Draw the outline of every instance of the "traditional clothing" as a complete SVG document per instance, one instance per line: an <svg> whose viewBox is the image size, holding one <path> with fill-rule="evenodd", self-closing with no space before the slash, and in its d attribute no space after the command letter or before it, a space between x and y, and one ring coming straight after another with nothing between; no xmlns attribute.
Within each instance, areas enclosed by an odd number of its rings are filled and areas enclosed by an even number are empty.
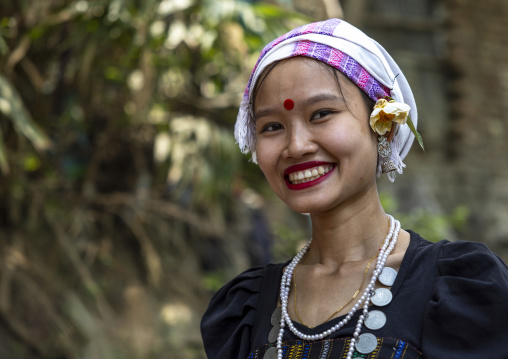
<svg viewBox="0 0 508 359"><path fill-rule="evenodd" d="M508 358L508 313L505 302L508 297L508 267L483 244L470 242L455 242L443 241L436 243L428 242L415 233L411 232L411 240L392 288L393 300L385 307L370 306L384 312L387 318L386 324L378 331L365 328L363 332L375 334L378 339L378 347L372 353L356 357L384 359L402 358L461 359ZM285 263L248 270L231 281L216 294L202 320L202 330L205 349L209 359L261 359L268 348L275 344L269 344L268 337L272 326L270 318L278 303L279 285ZM360 310L344 328L324 340L316 341L302 341L289 331L284 331L284 359L316 358L344 359ZM294 321L296 327L307 334L314 334L331 327L343 319L343 315L311 329Z"/></svg>

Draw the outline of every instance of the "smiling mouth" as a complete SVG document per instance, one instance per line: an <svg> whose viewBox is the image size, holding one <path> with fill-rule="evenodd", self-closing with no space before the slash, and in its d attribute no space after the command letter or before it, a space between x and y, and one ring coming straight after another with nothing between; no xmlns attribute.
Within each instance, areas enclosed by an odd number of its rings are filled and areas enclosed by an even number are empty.
<svg viewBox="0 0 508 359"><path fill-rule="evenodd" d="M313 181L325 175L333 169L335 165L322 165L310 168L300 171L293 172L288 174L287 178L291 184L300 184Z"/></svg>

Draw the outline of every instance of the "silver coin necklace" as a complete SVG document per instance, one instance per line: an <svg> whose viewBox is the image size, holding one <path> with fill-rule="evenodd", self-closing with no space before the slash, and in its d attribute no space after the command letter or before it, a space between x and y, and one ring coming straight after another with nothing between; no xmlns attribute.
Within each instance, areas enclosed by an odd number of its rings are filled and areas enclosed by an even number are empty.
<svg viewBox="0 0 508 359"><path fill-rule="evenodd" d="M311 341L324 339L344 327L352 318L355 312L361 308L363 312L359 317L352 337L349 346L346 359L352 359L355 349L362 354L371 353L377 346L377 337L370 333L360 334L363 325L372 330L369 326L373 328L382 328L386 322L386 316L381 312L369 315L369 304L372 303L380 306L387 305L391 300L391 295L383 291L374 290L376 282L383 273L384 285L391 286L397 274L395 270L384 266L389 255L395 246L400 229L400 222L389 215L390 228L378 255L375 268L370 281L359 300L355 303L347 315L336 325L318 334L308 335L301 332L296 328L288 314L288 300L292 277L296 266L306 253L311 244L312 239L302 248L285 269L282 278L280 288L280 317L276 346L269 348L263 359L283 359L283 348L282 341L285 328L288 327L290 331L300 339ZM273 322L273 318L279 315L274 313L272 319L273 330L277 327ZM274 333L270 332L270 339L274 340Z"/></svg>

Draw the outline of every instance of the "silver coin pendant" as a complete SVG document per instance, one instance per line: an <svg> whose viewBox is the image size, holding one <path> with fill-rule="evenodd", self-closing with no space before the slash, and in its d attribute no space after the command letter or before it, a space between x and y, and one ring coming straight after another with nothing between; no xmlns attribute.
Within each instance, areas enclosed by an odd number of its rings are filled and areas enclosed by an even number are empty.
<svg viewBox="0 0 508 359"><path fill-rule="evenodd" d="M365 319L364 323L366 327L372 330L377 330L381 328L386 324L386 319L387 321L386 315L382 312L378 310L373 310L375 311L370 311L367 318Z"/></svg>
<svg viewBox="0 0 508 359"><path fill-rule="evenodd" d="M374 305L379 306L385 306L391 302L393 297L391 292L389 289L385 288L379 288L375 290L375 294L371 297L371 301Z"/></svg>
<svg viewBox="0 0 508 359"><path fill-rule="evenodd" d="M280 326L277 324L276 326L272 327L271 331L269 332L268 339L269 343L273 343L276 342L280 330Z"/></svg>
<svg viewBox="0 0 508 359"><path fill-rule="evenodd" d="M270 347L265 353L263 357L263 359L276 359L277 357L277 348L275 347Z"/></svg>
<svg viewBox="0 0 508 359"><path fill-rule="evenodd" d="M370 333L363 333L365 334L361 334L358 338L358 341L356 342L355 347L357 351L363 354L368 354L372 352L376 349L377 345L377 340L376 336Z"/></svg>
<svg viewBox="0 0 508 359"><path fill-rule="evenodd" d="M379 281L384 285L388 286L392 286L394 282L397 275L397 271L394 269L390 267L384 267L381 273L378 278Z"/></svg>
<svg viewBox="0 0 508 359"><path fill-rule="evenodd" d="M282 312L281 307L277 307L272 314L271 318L271 322L272 326L274 326L278 324L280 324L281 316Z"/></svg>

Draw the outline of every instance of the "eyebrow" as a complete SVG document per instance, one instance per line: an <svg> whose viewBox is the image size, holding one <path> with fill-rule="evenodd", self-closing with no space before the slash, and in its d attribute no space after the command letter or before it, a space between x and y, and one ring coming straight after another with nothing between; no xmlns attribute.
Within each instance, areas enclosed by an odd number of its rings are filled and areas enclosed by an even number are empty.
<svg viewBox="0 0 508 359"><path fill-rule="evenodd" d="M308 98L304 101L304 105L308 106L309 105L325 101L339 101L343 103L344 103L344 100L342 96L338 96L334 94L330 93L321 93L323 94L318 94L314 96Z"/></svg>
<svg viewBox="0 0 508 359"><path fill-rule="evenodd" d="M330 93L322 93L308 98L303 101L303 105L306 106L325 101L339 101L344 104L345 102L342 96L338 96L334 94ZM262 117L271 115L275 113L280 111L280 109L272 107L271 107L255 112L254 115L255 121Z"/></svg>

